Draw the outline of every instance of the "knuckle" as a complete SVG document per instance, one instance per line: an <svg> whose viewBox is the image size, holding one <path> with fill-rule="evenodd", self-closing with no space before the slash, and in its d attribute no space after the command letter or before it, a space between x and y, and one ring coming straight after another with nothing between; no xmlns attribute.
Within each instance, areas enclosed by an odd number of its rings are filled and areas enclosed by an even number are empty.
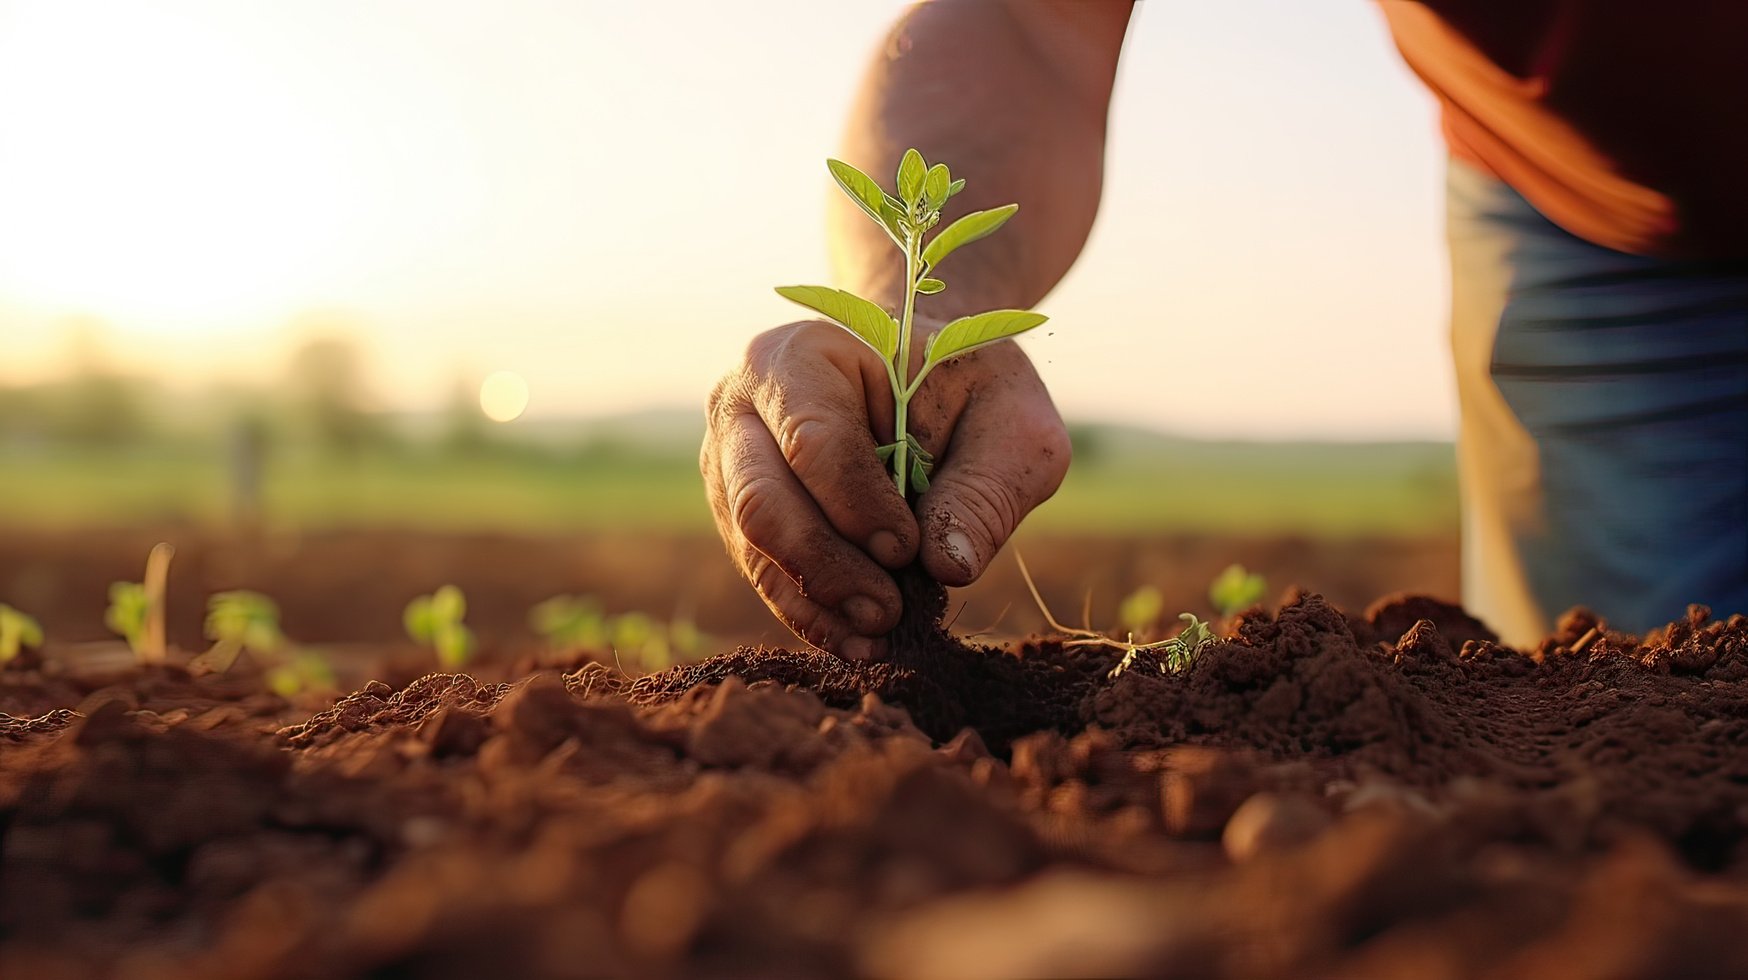
<svg viewBox="0 0 1748 980"><path fill-rule="evenodd" d="M769 477L756 477L737 486L728 502L728 515L731 522L747 540L762 550L775 539L780 521L776 506L778 495L777 481Z"/></svg>
<svg viewBox="0 0 1748 980"><path fill-rule="evenodd" d="M716 432L728 425L733 416L741 411L746 402L746 383L743 370L736 370L723 377L713 386L706 399L705 409L706 419L706 446L712 445Z"/></svg>
<svg viewBox="0 0 1748 980"><path fill-rule="evenodd" d="M764 331L754 336L749 342L742 362L758 374L768 373L774 365L814 352L835 328L818 321L798 321Z"/></svg>
<svg viewBox="0 0 1748 980"><path fill-rule="evenodd" d="M777 351L781 349L787 338L789 329L785 327L764 331L754 336L748 343L742 362L749 367L756 367L769 363Z"/></svg>
<svg viewBox="0 0 1748 980"><path fill-rule="evenodd" d="M1018 524L1026 509L1013 480L992 472L974 472L955 482L953 497L963 518L967 518L985 532L990 541L999 545Z"/></svg>
<svg viewBox="0 0 1748 980"><path fill-rule="evenodd" d="M780 424L777 437L779 446L791 468L798 473L822 472L825 464L843 438L839 431L842 427L816 414L786 416Z"/></svg>

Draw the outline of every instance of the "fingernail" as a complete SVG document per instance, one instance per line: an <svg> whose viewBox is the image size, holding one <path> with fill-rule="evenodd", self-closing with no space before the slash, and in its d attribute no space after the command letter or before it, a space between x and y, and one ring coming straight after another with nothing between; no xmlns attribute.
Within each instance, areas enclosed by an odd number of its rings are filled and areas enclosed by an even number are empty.
<svg viewBox="0 0 1748 980"><path fill-rule="evenodd" d="M883 564L890 566L900 561L900 543L897 535L890 531L880 530L870 536L868 547L872 556Z"/></svg>
<svg viewBox="0 0 1748 980"><path fill-rule="evenodd" d="M845 600L840 607L841 612L857 630L877 630L883 611L879 603L867 596L858 595Z"/></svg>
<svg viewBox="0 0 1748 980"><path fill-rule="evenodd" d="M884 646L884 642L873 638L861 636L851 636L839 644L839 655L847 660L862 662L873 660L878 656Z"/></svg>
<svg viewBox="0 0 1748 980"><path fill-rule="evenodd" d="M968 535L960 531L953 531L946 536L943 546L948 557L968 572L974 572L977 568L977 554Z"/></svg>

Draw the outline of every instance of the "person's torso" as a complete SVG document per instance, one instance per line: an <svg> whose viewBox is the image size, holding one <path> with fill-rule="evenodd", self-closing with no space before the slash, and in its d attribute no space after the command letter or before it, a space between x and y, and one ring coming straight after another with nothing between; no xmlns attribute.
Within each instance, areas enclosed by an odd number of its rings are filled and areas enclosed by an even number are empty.
<svg viewBox="0 0 1748 980"><path fill-rule="evenodd" d="M1583 238L1624 252L1718 257L1748 257L1748 0L1678 0L1657 4L1609 0L1380 0L1402 56L1438 97L1450 151L1506 181L1553 221Z"/></svg>

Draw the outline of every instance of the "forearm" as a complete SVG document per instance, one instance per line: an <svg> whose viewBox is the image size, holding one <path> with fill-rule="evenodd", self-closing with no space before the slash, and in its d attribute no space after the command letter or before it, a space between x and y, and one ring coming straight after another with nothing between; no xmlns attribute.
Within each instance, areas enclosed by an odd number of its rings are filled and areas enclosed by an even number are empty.
<svg viewBox="0 0 1748 980"><path fill-rule="evenodd" d="M931 319L984 309L1034 306L1070 268L1091 229L1101 191L1105 130L1112 81L1129 10L1127 0L1075 0L1071 2L957 0L919 6L902 19L868 71L850 116L844 158L890 186L899 157L914 145L932 162L945 162L968 183L943 216L943 226L961 213L1020 201L1021 209L1004 232L955 255L943 275L950 289L927 300ZM890 305L903 297L903 257L886 236L847 201L839 203L830 214L834 265L840 285Z"/></svg>

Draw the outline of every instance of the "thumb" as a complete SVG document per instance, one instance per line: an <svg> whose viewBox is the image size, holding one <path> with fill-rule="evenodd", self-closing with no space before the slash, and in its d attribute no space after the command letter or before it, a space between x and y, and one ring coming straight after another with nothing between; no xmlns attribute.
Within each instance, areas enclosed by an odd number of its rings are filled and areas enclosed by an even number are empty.
<svg viewBox="0 0 1748 980"><path fill-rule="evenodd" d="M962 417L956 428L950 450L930 479L930 488L917 503L923 535L920 560L931 576L947 586L965 586L979 578L1023 519L1057 490L1066 472L1071 452L1067 433L1054 408L1044 403L1046 411L1034 413L988 413L989 418Z"/></svg>

